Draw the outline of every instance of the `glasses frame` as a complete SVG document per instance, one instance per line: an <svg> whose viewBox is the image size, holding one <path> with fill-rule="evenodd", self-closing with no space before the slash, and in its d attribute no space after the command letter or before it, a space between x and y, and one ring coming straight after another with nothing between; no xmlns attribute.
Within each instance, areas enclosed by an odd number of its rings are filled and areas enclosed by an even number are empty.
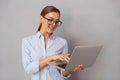
<svg viewBox="0 0 120 80"><path fill-rule="evenodd" d="M62 25L62 21L58 20L59 21L54 21L53 19L49 19L43 16L41 17L45 18L48 22L47 23L51 25L55 23L55 25L60 26Z"/></svg>

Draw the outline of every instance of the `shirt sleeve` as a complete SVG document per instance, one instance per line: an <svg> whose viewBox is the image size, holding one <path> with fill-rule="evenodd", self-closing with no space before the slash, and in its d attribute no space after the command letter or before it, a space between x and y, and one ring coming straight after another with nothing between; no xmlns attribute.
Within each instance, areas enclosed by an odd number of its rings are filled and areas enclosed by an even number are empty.
<svg viewBox="0 0 120 80"><path fill-rule="evenodd" d="M30 46L27 40L25 39L23 39L22 42L22 58L23 66L25 70L28 74L32 74L38 72L39 70L39 60L33 61L31 56L30 47Z"/></svg>
<svg viewBox="0 0 120 80"><path fill-rule="evenodd" d="M71 75L70 73L68 76L64 76L62 73L62 69L61 71L61 76L65 79L67 79L72 76Z"/></svg>

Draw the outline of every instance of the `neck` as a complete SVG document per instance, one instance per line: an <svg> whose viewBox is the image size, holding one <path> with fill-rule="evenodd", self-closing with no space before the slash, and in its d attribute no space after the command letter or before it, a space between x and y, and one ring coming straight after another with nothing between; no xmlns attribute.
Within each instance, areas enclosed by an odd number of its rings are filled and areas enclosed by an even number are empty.
<svg viewBox="0 0 120 80"><path fill-rule="evenodd" d="M40 29L40 34L41 32L44 37L45 47L46 48L47 47L48 39L50 38L51 34L48 33L41 30Z"/></svg>
<svg viewBox="0 0 120 80"><path fill-rule="evenodd" d="M43 35L45 39L49 39L52 34L49 33L45 31L41 30L40 29L40 33L42 33L42 35Z"/></svg>

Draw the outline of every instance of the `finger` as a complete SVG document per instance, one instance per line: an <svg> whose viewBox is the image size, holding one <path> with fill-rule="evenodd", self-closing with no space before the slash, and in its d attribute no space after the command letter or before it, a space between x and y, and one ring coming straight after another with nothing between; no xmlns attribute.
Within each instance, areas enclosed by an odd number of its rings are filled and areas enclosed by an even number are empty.
<svg viewBox="0 0 120 80"><path fill-rule="evenodd" d="M59 56L61 57L63 61L69 62L70 58L67 56L63 54Z"/></svg>
<svg viewBox="0 0 120 80"><path fill-rule="evenodd" d="M64 56L67 60L68 63L70 60L69 54L68 54Z"/></svg>
<svg viewBox="0 0 120 80"><path fill-rule="evenodd" d="M73 70L75 72L83 70L85 68L81 65L77 65Z"/></svg>
<svg viewBox="0 0 120 80"><path fill-rule="evenodd" d="M70 57L70 54L66 53L68 54L64 54L69 57Z"/></svg>
<svg viewBox="0 0 120 80"><path fill-rule="evenodd" d="M68 63L70 59L68 56L64 56L67 60Z"/></svg>
<svg viewBox="0 0 120 80"><path fill-rule="evenodd" d="M82 71L84 68L83 64L80 65Z"/></svg>

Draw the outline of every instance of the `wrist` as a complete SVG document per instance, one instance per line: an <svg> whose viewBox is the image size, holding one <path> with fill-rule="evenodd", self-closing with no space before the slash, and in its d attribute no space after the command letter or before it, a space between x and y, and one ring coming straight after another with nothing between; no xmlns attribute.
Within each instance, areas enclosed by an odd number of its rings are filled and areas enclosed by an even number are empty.
<svg viewBox="0 0 120 80"><path fill-rule="evenodd" d="M48 61L53 61L53 60L52 56L48 56L47 59L48 57Z"/></svg>
<svg viewBox="0 0 120 80"><path fill-rule="evenodd" d="M66 70L68 71L64 71L62 72L64 76L67 76L73 73L75 71L71 70Z"/></svg>

